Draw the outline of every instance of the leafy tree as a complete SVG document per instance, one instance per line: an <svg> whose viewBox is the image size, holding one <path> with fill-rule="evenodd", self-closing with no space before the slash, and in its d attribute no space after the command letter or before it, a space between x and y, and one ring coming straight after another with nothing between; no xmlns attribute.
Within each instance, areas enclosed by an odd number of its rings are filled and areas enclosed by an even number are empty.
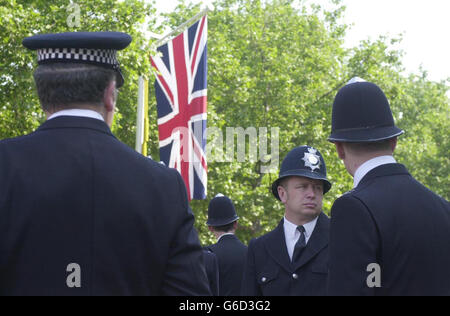
<svg viewBox="0 0 450 316"><path fill-rule="evenodd" d="M226 127L272 127L278 127L280 140L280 160L295 146L309 144L318 148L328 158L332 152L332 145L326 141L329 130L330 102L334 90L351 78L346 78L341 65L346 54L342 44L345 27L336 23L342 11L341 7L321 21L318 16L319 7L309 14L305 8L295 8L292 1L251 1L225 0L215 2L215 11L209 14L208 63L208 125L220 128L226 135ZM271 174L260 173L261 162L246 161L242 163L213 162L209 164L208 200L220 192L231 196L239 212L241 227L238 233L244 241L273 229L283 215L282 205L272 196L269 189L271 184L277 177L278 170ZM193 201L192 205L197 215L197 225L205 242L212 242L211 235L205 238L206 229L204 225L206 218L207 201ZM170 24L175 25L194 13L199 8L182 4L167 19ZM328 212L334 196L330 194L325 201Z"/></svg>
<svg viewBox="0 0 450 316"><path fill-rule="evenodd" d="M214 2L215 10L208 15L208 126L220 128L225 136L227 127L279 127L280 162L293 147L305 144L318 148L324 156L333 188L324 198L324 211L328 214L335 199L351 188L353 182L335 152L334 145L326 140L331 130L331 111L333 99L338 89L355 75L379 84L388 96L398 125L407 131L407 135L401 137L396 155L399 161L407 165L413 174L426 185L448 199L449 166L448 155L448 135L442 132L449 129L448 111L449 101L445 94L448 89L444 83L434 83L416 76L403 77L402 52L391 48L402 39L392 39L382 36L374 41L362 41L358 47L346 50L343 46L346 26L339 21L345 9L339 1L333 1L336 8L329 12L316 5L308 8L301 2L281 0L266 1L258 0L218 0ZM219 192L228 195L234 201L240 217L240 228L236 234L245 241L272 230L283 215L283 207L270 193L270 185L277 177L278 173L264 174L260 172L261 162L247 161L238 163L236 155L233 162L210 161L208 177L208 200L191 202L197 218L197 226L204 244L214 242L205 225L208 201ZM166 16L166 24L175 27L199 11L199 6L181 1L176 10ZM157 144L153 143L152 150L157 156Z"/></svg>

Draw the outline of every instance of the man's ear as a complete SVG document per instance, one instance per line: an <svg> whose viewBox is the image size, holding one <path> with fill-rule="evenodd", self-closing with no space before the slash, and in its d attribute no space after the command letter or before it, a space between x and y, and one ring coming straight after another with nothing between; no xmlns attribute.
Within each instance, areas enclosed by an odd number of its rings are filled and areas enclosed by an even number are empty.
<svg viewBox="0 0 450 316"><path fill-rule="evenodd" d="M335 143L336 150L340 159L343 160L345 159L346 155L344 145L344 143L340 142L335 142L334 145Z"/></svg>
<svg viewBox="0 0 450 316"><path fill-rule="evenodd" d="M282 203L286 203L287 199L287 194L286 190L283 186L279 185L277 188L278 194Z"/></svg>
<svg viewBox="0 0 450 316"><path fill-rule="evenodd" d="M108 85L104 92L103 100L104 106L107 112L113 112L115 108L117 94L116 91L116 84L115 80L112 80Z"/></svg>
<svg viewBox="0 0 450 316"><path fill-rule="evenodd" d="M392 152L392 154L395 150L397 145L397 137L393 137L395 138L390 139L390 144Z"/></svg>

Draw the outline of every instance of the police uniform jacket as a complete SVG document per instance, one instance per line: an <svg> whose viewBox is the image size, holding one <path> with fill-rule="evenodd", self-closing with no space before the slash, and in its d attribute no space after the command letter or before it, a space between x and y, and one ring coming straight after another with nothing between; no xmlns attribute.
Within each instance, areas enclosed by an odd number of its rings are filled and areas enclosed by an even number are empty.
<svg viewBox="0 0 450 316"><path fill-rule="evenodd" d="M222 236L217 243L208 247L217 257L219 266L219 296L240 296L243 273L245 265L245 260L247 253L247 246L242 243L234 234L228 234Z"/></svg>
<svg viewBox="0 0 450 316"><path fill-rule="evenodd" d="M246 268L244 275L243 288L242 294L246 296L321 296L326 294L326 287L328 267L329 218L322 212L319 216L316 226L298 262L291 263L286 246L284 230L283 226L284 220L271 232L258 238L252 240L249 245Z"/></svg>
<svg viewBox="0 0 450 316"><path fill-rule="evenodd" d="M374 168L365 175L355 189L336 200L332 208L331 218L329 295L450 295L450 215L449 203L422 185L411 176L402 164L392 163ZM379 269L372 265L377 264Z"/></svg>
<svg viewBox="0 0 450 316"><path fill-rule="evenodd" d="M217 258L215 254L210 251L206 249L203 250L205 268L209 283L209 287L212 295L214 296L218 296L219 292L219 268Z"/></svg>
<svg viewBox="0 0 450 316"><path fill-rule="evenodd" d="M194 217L189 208L183 181L177 172L169 169L137 153L116 139L103 121L90 118L61 116L47 121L31 135L0 141L0 295L205 295L209 293L202 252L196 232L193 227Z"/></svg>

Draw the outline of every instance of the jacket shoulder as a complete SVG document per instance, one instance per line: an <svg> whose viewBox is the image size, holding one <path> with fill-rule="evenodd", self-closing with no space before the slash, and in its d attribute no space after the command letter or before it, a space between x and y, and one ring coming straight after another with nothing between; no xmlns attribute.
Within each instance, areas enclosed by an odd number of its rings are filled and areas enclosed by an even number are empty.
<svg viewBox="0 0 450 316"><path fill-rule="evenodd" d="M356 188L354 188L342 194L339 198L349 197L356 193Z"/></svg>
<svg viewBox="0 0 450 316"><path fill-rule="evenodd" d="M121 148L126 154L130 156L130 160L132 160L139 164L139 167L146 169L151 171L157 175L159 179L163 180L168 179L175 179L179 173L175 169L167 167L167 166L161 163L154 161L152 158L144 156L120 141L116 140Z"/></svg>
<svg viewBox="0 0 450 316"><path fill-rule="evenodd" d="M249 245L248 243L248 248L259 248L263 246L264 244L269 243L275 236L276 232L275 232L278 228L278 227L273 230L265 234L254 238L250 240Z"/></svg>
<svg viewBox="0 0 450 316"><path fill-rule="evenodd" d="M368 212L370 211L362 199L358 195L358 191L354 189L347 192L335 200L332 207L331 212L331 219L336 216L337 213L342 212L349 214L359 210L363 209Z"/></svg>

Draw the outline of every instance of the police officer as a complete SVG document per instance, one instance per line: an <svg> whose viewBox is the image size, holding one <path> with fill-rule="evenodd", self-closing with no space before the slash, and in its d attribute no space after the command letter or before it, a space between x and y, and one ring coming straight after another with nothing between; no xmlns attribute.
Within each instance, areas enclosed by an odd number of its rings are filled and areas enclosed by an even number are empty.
<svg viewBox="0 0 450 316"><path fill-rule="evenodd" d="M322 203L323 195L330 190L331 184L327 179L326 167L324 159L318 150L309 146L301 146L290 151L282 163L278 179L272 185L272 194L285 205L285 215L276 228L267 234L250 241L243 285L243 295L256 296L262 295L269 296L277 295L288 296L305 295L316 296L325 295L328 265L329 219L322 211Z"/></svg>
<svg viewBox="0 0 450 316"><path fill-rule="evenodd" d="M219 194L210 201L208 208L208 217L207 224L210 231L214 234L217 239L217 243L207 247L211 251L217 256L219 267L219 296L240 296L243 273L247 251L247 246L242 243L235 235L236 230L239 217L237 215L233 202L227 197L221 194Z"/></svg>
<svg viewBox="0 0 450 316"><path fill-rule="evenodd" d="M329 294L334 295L450 295L450 253L448 249L450 242L450 212L449 203L429 190L413 178L404 166L396 162L393 156L397 143L397 137L404 132L395 126L388 101L382 90L375 84L356 78L338 92L334 100L332 116L332 130L329 140L335 144L339 157L343 160L347 170L354 179L354 189L336 200L332 208L331 217Z"/></svg>
<svg viewBox="0 0 450 316"><path fill-rule="evenodd" d="M23 40L24 47L37 51L38 63L34 76L41 105L48 118L35 132L25 136L0 141L0 295L205 295L209 294L201 247L193 225L194 217L189 207L184 184L179 174L137 153L115 138L110 129L113 119L117 96L117 90L124 82L117 58L117 51L126 48L132 40L128 34L115 32L78 32L36 35Z"/></svg>

